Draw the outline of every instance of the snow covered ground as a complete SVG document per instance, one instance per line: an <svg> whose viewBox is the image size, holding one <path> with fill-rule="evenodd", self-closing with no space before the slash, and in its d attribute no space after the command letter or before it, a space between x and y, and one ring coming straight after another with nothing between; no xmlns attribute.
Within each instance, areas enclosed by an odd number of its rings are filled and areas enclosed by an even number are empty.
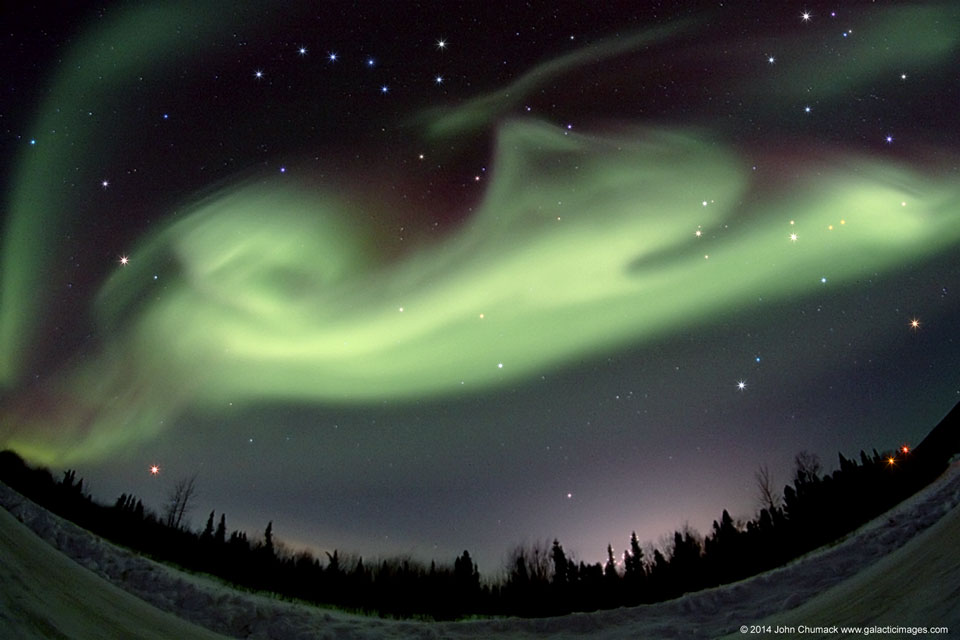
<svg viewBox="0 0 960 640"><path fill-rule="evenodd" d="M226 637L286 639L329 638L602 638L703 638L787 635L802 634L806 637L864 637L864 632L809 632L809 628L847 625L949 628L938 637L960 636L960 463L954 464L937 482L831 547L810 554L784 567L747 580L653 605L547 619L495 619L445 623L382 620L288 602L234 590L210 578L183 573L121 549L49 513L0 483L0 561L0 638L219 638ZM888 628L886 636L916 636L908 630L892 634Z"/></svg>

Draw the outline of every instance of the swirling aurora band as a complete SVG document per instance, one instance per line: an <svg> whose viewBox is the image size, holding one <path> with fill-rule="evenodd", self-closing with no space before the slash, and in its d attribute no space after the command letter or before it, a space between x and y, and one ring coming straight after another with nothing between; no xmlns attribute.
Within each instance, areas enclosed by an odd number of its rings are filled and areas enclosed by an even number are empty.
<svg viewBox="0 0 960 640"><path fill-rule="evenodd" d="M950 250L960 238L960 187L951 181L924 176L894 163L850 155L816 167L819 175L778 196L754 197L750 163L715 137L695 129L655 127L624 130L615 135L574 134L535 120L513 120L497 124L497 148L485 197L461 229L396 258L382 258L376 248L384 241L342 197L313 188L260 180L227 187L196 202L162 229L148 233L132 251L132 262L105 281L93 308L102 335L109 336L102 352L64 370L42 396L56 399L40 409L35 395L27 394L4 409L2 443L42 461L102 458L120 447L153 436L186 407L212 411L225 403L283 399L314 403L410 400L476 391L525 380L542 370L734 316L756 299L794 299L821 287L846 283ZM9 301L31 287L29 241L49 233L43 226L69 204L60 196L44 194L34 165L53 159L33 157L13 190L12 228L4 244L3 378L9 384L17 378L17 343L27 336L28 315L17 315ZM162 264L165 287L158 293L149 280ZM479 110L496 114L502 107L489 100ZM937 46L941 55L955 47L955 38ZM917 53L925 61L934 55L928 47ZM69 92L69 77L54 91ZM142 45L145 56L158 43ZM465 118L473 123L476 103Z"/></svg>

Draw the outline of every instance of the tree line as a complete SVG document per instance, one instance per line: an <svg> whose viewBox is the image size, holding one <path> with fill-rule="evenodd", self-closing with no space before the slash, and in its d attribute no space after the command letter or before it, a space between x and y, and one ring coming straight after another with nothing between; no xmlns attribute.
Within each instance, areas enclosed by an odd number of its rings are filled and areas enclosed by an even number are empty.
<svg viewBox="0 0 960 640"><path fill-rule="evenodd" d="M202 530L190 530L184 517L196 492L195 477L177 482L161 515L154 512L133 495L123 494L111 505L99 503L86 493L74 470L68 470L56 481L49 470L31 468L13 451L0 451L0 480L46 508L109 540L185 569L212 574L241 587L275 593L298 600L384 616L453 619L471 615L547 616L656 602L741 579L778 566L846 534L925 486L942 471L956 447L918 455L905 448L888 453L861 452L857 460L839 454L839 469L825 475L817 456L804 452L795 457L792 482L775 492L768 468L762 466L755 477L762 506L753 520L737 521L725 509L704 536L689 528L674 532L660 548L641 545L635 532L629 537L628 548L620 556L608 544L605 563L576 562L557 540L514 548L500 577L484 580L467 550L448 564L422 563L411 558L398 557L367 562L360 556L329 552L321 559L306 551L292 552L275 539L271 521L256 541L240 530L228 532L225 514L210 513Z"/></svg>

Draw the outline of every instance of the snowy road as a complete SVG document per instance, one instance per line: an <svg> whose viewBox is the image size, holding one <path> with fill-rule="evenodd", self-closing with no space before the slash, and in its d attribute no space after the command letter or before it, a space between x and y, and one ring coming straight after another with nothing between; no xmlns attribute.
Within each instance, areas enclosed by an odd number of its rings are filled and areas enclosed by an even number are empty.
<svg viewBox="0 0 960 640"><path fill-rule="evenodd" d="M313 638L590 638L773 637L775 633L741 634L741 626L786 630L776 637L800 634L800 629L839 625L894 625L908 627L945 627L953 631L936 637L960 635L960 509L960 467L956 463L937 482L835 545L811 554L783 568L737 583L649 606L539 620L501 619L445 623L383 620L301 605L236 591L206 577L185 574L109 544L47 512L0 484L0 501L8 511L0 510L0 638L220 638L225 637L302 639ZM863 637L863 633L805 633L804 637Z"/></svg>

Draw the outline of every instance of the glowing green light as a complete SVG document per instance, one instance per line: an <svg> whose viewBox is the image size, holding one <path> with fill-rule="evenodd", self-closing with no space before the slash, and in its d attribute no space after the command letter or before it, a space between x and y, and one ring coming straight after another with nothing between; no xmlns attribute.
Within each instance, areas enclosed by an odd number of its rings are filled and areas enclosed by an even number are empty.
<svg viewBox="0 0 960 640"><path fill-rule="evenodd" d="M588 136L529 119L495 127L497 149L482 202L456 234L420 244L401 256L377 249L390 241L341 195L285 182L240 184L183 207L174 221L142 238L98 294L94 310L103 348L56 375L42 391L24 394L0 410L0 442L43 462L102 457L160 432L186 409L215 413L227 405L280 399L314 403L360 403L384 399L402 401L477 392L528 380L539 372L734 317L752 300L794 300L826 286L836 287L953 249L960 238L960 187L950 178L927 178L898 165L854 156L809 171L808 181L785 193L758 195L751 183L750 163L720 138L677 127L623 129L615 134ZM33 319L47 302L30 295L51 269L37 249L58 235L70 199L47 182L76 159L53 137L27 154L18 168L4 243L0 316L0 382L8 386L18 378ZM97 37L80 45L73 64L65 64L37 130L70 128L76 123L53 106L71 100L102 100L106 90L93 81L106 68L113 74L139 72L157 48L176 41L173 15L146 13L122 26L124 55L110 67ZM507 93L485 96L449 112L434 112L433 135L446 135L488 124L541 82L584 62L579 52L547 63L520 79ZM955 35L947 34L915 54L929 61L954 49ZM648 32L628 47L665 38L676 26ZM608 42L599 51L614 56L627 46ZM76 135L73 144L90 148L93 134ZM163 29L132 29L152 17ZM161 267L163 288L154 286Z"/></svg>

